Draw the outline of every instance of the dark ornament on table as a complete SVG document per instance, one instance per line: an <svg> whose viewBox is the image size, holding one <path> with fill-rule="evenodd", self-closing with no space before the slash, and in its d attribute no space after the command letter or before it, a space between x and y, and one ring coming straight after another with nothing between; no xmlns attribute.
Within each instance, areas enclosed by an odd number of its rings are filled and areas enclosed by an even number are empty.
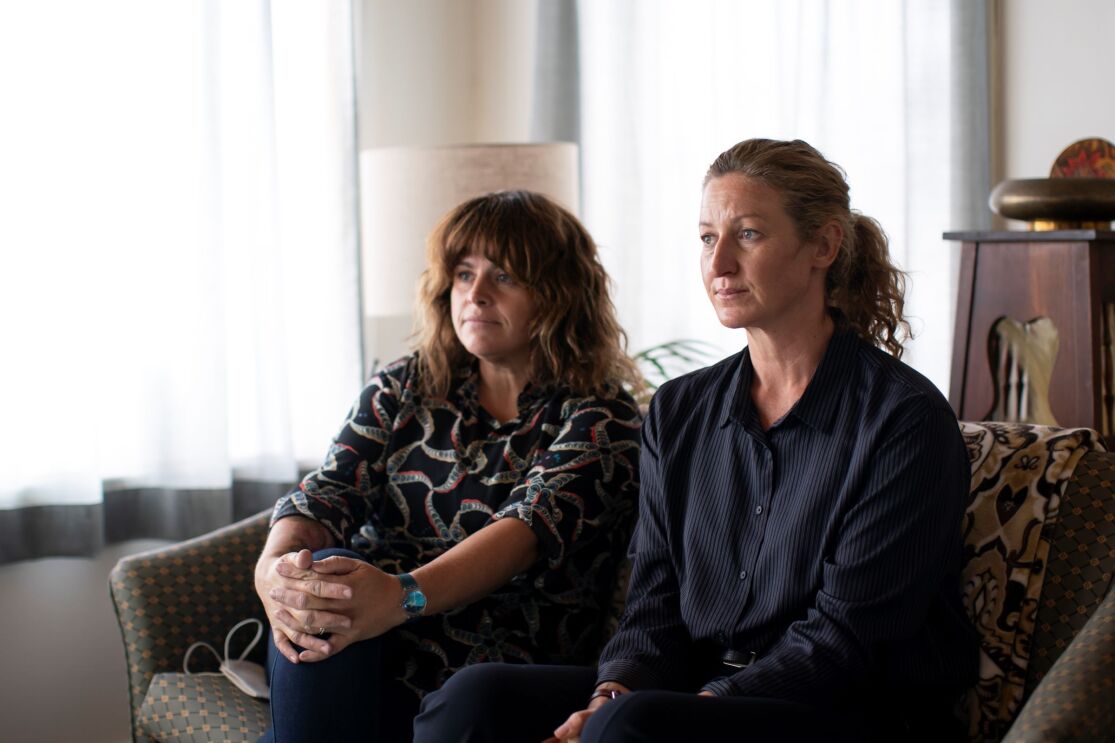
<svg viewBox="0 0 1115 743"><path fill-rule="evenodd" d="M1060 154L1051 169L1050 178L1019 179L1002 181L992 192L989 201L992 210L1003 217L1031 222L1031 230L1086 229L1109 230L1115 217L1115 145L1102 138L1090 138L1073 143Z"/></svg>

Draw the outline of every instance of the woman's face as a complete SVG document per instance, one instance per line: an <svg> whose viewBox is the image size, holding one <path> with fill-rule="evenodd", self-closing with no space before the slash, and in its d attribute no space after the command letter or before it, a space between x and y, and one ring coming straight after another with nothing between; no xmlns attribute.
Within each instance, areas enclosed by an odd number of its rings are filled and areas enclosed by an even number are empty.
<svg viewBox="0 0 1115 743"><path fill-rule="evenodd" d="M824 273L832 258L818 260L818 242L800 240L793 220L783 208L781 194L761 181L740 174L732 173L711 179L704 189L700 217L701 265L704 286L720 321L725 327L772 330L797 322L805 311L824 307Z"/></svg>
<svg viewBox="0 0 1115 743"><path fill-rule="evenodd" d="M466 254L455 267L450 297L452 321L458 338L466 350L483 361L520 372L528 371L531 338L530 330L536 311L535 302L529 291L504 270L484 257L476 254Z"/></svg>

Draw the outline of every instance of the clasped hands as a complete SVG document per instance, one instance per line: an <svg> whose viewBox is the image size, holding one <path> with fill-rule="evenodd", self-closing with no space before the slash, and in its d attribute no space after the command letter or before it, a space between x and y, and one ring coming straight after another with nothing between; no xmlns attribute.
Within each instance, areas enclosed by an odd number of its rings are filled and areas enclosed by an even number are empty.
<svg viewBox="0 0 1115 743"><path fill-rule="evenodd" d="M361 560L340 556L314 561L310 550L305 549L262 561L257 571L256 588L270 619L276 649L292 663L319 661L336 654L352 643L378 636L405 621L406 616L401 606L403 591L396 578Z"/></svg>

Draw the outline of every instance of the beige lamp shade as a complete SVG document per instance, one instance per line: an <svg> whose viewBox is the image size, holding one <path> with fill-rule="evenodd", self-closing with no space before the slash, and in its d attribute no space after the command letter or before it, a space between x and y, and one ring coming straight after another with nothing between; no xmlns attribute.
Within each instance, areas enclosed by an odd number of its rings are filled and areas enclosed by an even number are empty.
<svg viewBox="0 0 1115 743"><path fill-rule="evenodd" d="M451 208L470 198L494 191L524 189L549 195L575 214L579 212L577 149L572 143L540 143L367 149L360 154L362 263L364 314L371 318L407 315L413 313L417 281L425 265L425 241L431 231Z"/></svg>

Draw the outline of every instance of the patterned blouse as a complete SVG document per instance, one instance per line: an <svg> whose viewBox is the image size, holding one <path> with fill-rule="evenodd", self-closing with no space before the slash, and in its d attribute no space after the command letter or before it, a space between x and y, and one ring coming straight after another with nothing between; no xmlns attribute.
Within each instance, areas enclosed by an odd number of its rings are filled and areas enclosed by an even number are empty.
<svg viewBox="0 0 1115 743"><path fill-rule="evenodd" d="M390 574L408 572L433 559L495 519L516 518L529 525L540 541L540 558L536 565L487 597L464 607L410 622L388 634L386 677L398 679L420 696L441 686L451 673L466 664L486 661L589 664L595 662L618 563L623 559L636 513L640 417L632 397L618 388L602 396L577 397L562 389L527 387L518 400L519 417L501 424L478 404L476 368L462 370L446 399L423 397L417 389L417 355L385 367L363 391L333 443L323 466L277 502L271 521L298 514L321 522L338 540Z"/></svg>

